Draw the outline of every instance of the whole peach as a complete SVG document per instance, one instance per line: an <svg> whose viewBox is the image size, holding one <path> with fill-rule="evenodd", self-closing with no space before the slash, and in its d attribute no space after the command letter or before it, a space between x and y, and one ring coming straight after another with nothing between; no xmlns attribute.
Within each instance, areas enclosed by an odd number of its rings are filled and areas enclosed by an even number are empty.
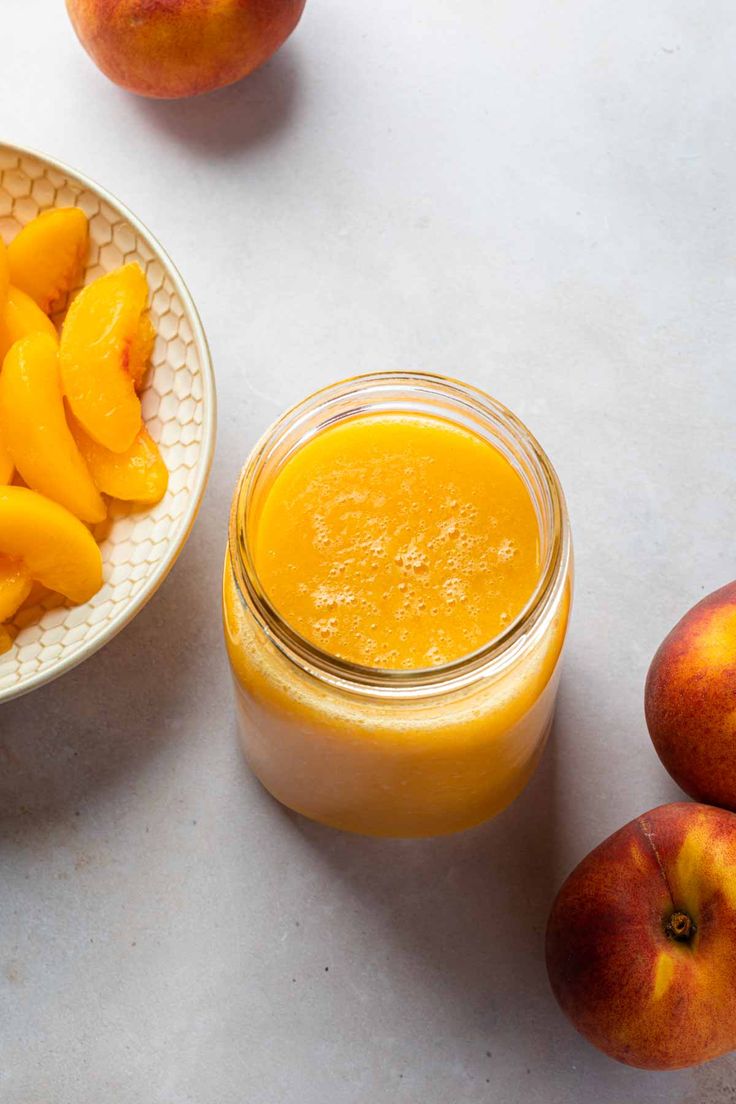
<svg viewBox="0 0 736 1104"><path fill-rule="evenodd" d="M590 1042L615 1059L637 1067L661 1070L696 1065L736 1048L736 815L704 805L678 803L662 806L635 819L596 847L567 878L552 907L546 937L547 967L554 995L573 1024Z"/></svg>
<svg viewBox="0 0 736 1104"><path fill-rule="evenodd" d="M666 637L651 663L645 687L645 712L650 735L662 763L679 785L693 798L736 810L736 585L736 581L709 595L690 610Z"/></svg>
<svg viewBox="0 0 736 1104"><path fill-rule="evenodd" d="M149 97L178 98L209 91L241 79L267 60L281 45L297 25L306 0L67 0L67 8L74 28L82 44L100 69L114 82L129 90Z"/></svg>

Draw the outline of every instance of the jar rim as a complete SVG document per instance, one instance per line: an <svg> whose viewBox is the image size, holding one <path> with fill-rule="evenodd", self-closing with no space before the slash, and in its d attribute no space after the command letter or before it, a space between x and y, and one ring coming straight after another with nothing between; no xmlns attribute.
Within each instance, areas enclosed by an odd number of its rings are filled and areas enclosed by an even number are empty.
<svg viewBox="0 0 736 1104"><path fill-rule="evenodd" d="M243 467L231 508L229 530L230 561L238 594L269 639L287 659L315 678L348 691L394 697L434 694L457 689L502 672L533 644L546 623L566 579L571 555L570 525L560 480L544 450L522 421L505 406L481 390L453 378L425 372L405 371L372 373L350 377L320 389L286 410L261 436ZM287 457L314 435L348 417L370 412L364 404L367 397L387 399L382 412L395 411L397 400L389 396L404 392L411 399L435 397L504 431L531 464L546 497L550 538L540 577L526 605L501 633L474 651L442 665L408 670L369 667L341 658L319 647L301 634L273 607L260 582L246 534L255 485L274 447L290 433L297 438Z"/></svg>

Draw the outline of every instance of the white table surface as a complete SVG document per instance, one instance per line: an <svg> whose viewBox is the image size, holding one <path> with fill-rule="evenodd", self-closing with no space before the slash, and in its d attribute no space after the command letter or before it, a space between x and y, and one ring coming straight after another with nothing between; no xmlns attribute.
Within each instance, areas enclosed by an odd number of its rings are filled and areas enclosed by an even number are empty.
<svg viewBox="0 0 736 1104"><path fill-rule="evenodd" d="M63 680L0 710L0 1099L3 1104L653 1104L719 1104L736 1094L736 1059L677 1074L646 1074L615 1065L578 1038L550 997L542 954L546 912L562 878L592 845L636 814L680 794L656 760L641 714L643 678L655 645L690 603L734 575L736 339L734 72L736 13L728 0L617 0L497 0L309 0L299 31L272 64L239 86L197 101L155 104L126 95L101 77L75 41L60 0L3 0L0 136L67 160L118 194L160 237L191 286L211 341L219 389L219 441L209 491L186 552L159 595L114 643ZM325 830L279 808L248 775L238 749L219 619L219 580L229 498L241 463L257 435L288 404L320 385L356 371L407 367L455 374L491 391L526 419L551 454L568 493L577 550L576 601L555 735L532 786L498 821L459 837L423 842L376 842Z"/></svg>

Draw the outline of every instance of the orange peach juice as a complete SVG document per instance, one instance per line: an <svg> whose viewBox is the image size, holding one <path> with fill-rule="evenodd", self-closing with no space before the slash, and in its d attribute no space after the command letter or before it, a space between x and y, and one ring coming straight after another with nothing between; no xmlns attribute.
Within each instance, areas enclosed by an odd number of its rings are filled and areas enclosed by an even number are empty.
<svg viewBox="0 0 736 1104"><path fill-rule="evenodd" d="M320 430L290 452L248 511L237 497L231 526L247 549L251 575L275 618L270 627L263 623L229 554L224 575L224 621L247 759L265 786L284 804L326 824L368 834L413 836L450 832L480 822L504 807L524 786L538 758L551 718L569 602L566 575L543 621L511 658L489 674L478 657L494 642L515 631L535 596L545 565L538 512L529 487L509 457L486 436L434 414L383 410L352 416ZM279 622L308 657L299 662L273 625Z"/></svg>
<svg viewBox="0 0 736 1104"><path fill-rule="evenodd" d="M493 446L476 435L438 419L395 415L366 415L323 432L293 455L275 479L252 530L255 565L264 589L285 620L315 644L351 662L379 668L410 669L429 667L459 659L491 640L517 616L530 597L540 574L538 525L530 495L513 467Z"/></svg>

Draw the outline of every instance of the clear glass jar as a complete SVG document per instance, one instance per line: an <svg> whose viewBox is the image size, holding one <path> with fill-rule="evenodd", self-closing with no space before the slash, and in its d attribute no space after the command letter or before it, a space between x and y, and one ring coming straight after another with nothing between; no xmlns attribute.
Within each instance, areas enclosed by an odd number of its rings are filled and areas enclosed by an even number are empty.
<svg viewBox="0 0 736 1104"><path fill-rule="evenodd" d="M525 426L503 406L476 389L450 379L418 372L360 376L328 387L289 410L265 433L246 463L233 500L223 586L224 633L233 674L244 752L255 775L279 801L308 817L342 829L382 836L423 836L453 832L472 826L498 813L523 789L539 759L552 721L571 600L571 539L563 492L549 460ZM469 656L443 666L411 671L365 668L330 655L296 633L271 606L261 586L250 552L248 533L272 480L288 457L309 438L335 423L372 411L440 416L486 438L509 459L525 482L538 515L542 572L526 608L503 633Z"/></svg>

